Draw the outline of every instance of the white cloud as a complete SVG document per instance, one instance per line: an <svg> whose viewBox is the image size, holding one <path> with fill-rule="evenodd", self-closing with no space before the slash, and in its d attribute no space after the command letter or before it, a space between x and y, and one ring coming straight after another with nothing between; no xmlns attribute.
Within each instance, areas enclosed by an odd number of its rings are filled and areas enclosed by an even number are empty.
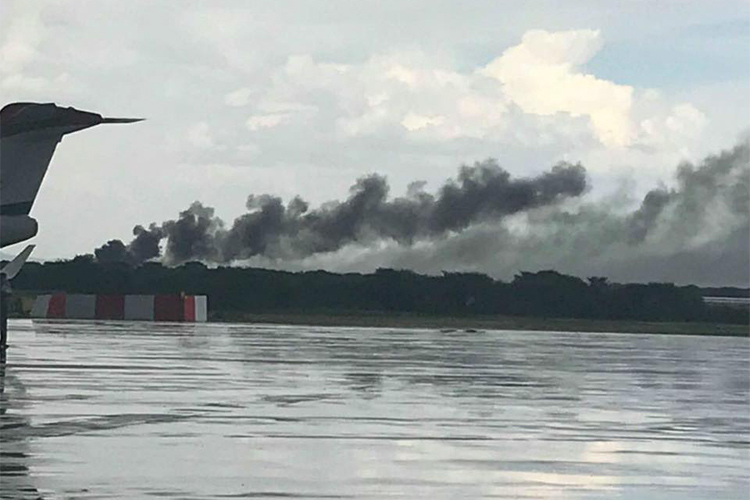
<svg viewBox="0 0 750 500"><path fill-rule="evenodd" d="M393 64L386 70L386 77L395 80L404 84L411 88L416 88L418 76L416 72L399 64Z"/></svg>
<svg viewBox="0 0 750 500"><path fill-rule="evenodd" d="M33 95L53 91L59 92L70 88L73 78L65 71L60 72L46 71L42 74L33 70L34 63L44 60L44 56L39 50L46 37L46 29L41 17L40 6L33 6L29 9L23 8L17 4L11 4L7 11L3 11L2 16L3 22L0 26L0 88L7 92Z"/></svg>
<svg viewBox="0 0 750 500"><path fill-rule="evenodd" d="M0 87L6 90L12 90L27 91L40 92L48 87L48 82L47 78L27 76L19 73L8 76L4 78L0 82Z"/></svg>
<svg viewBox="0 0 750 500"><path fill-rule="evenodd" d="M404 127L410 131L414 131L423 129L427 127L438 126L445 122L445 117L437 115L438 116L426 116L409 112L401 122Z"/></svg>
<svg viewBox="0 0 750 500"><path fill-rule="evenodd" d="M252 89L244 87L226 94L224 101L228 106L239 107L245 106L250 102L250 98L252 94Z"/></svg>
<svg viewBox="0 0 750 500"><path fill-rule="evenodd" d="M672 132L688 135L693 135L705 125L706 121L705 115L693 105L688 103L684 103L674 106L672 114L666 119L666 128Z"/></svg>
<svg viewBox="0 0 750 500"><path fill-rule="evenodd" d="M283 68L273 73L270 85L261 92L258 110L267 111L313 112L319 116L312 120L309 112L305 118L310 126L320 130L330 130L341 140L385 134L401 134L419 130L422 136L429 128L429 136L435 139L487 136L504 125L505 102L500 87L486 88L486 78L435 66L427 55L413 52L405 54L376 55L359 64L333 64L317 61L308 55L290 57ZM292 108L272 109L267 103L292 102ZM297 120L273 120L273 126L298 124ZM252 116L254 126L264 123Z"/></svg>
<svg viewBox="0 0 750 500"><path fill-rule="evenodd" d="M209 149L215 145L209 129L209 125L204 122L200 122L191 127L190 128L187 133L187 137L190 144L199 149Z"/></svg>
<svg viewBox="0 0 750 500"><path fill-rule="evenodd" d="M542 115L553 115L557 113L566 113L574 117L585 116L589 118L594 132L598 139L607 146L626 146L632 143L634 136L633 126L630 117L633 88L597 78L576 69L589 60L603 46L598 30L581 30L552 33L540 29L526 32L520 44L510 48L480 71L501 82L508 97L526 113Z"/></svg>
<svg viewBox="0 0 750 500"><path fill-rule="evenodd" d="M149 121L130 127L102 127L67 138L58 151L36 209L43 224L39 244L60 245L60 253L91 250L74 239L55 240L46 236L52 227L71 228L82 209L73 202L67 212L56 209L77 187L73 183L63 198L55 189L74 173L83 178L99 178L103 165L110 165L102 193L122 188L136 213L118 214L118 226L103 218L90 238L128 237L131 224L174 214L197 198L235 215L250 192L301 194L314 203L344 196L353 179L370 171L386 174L396 195L415 179L425 179L429 190L453 174L459 164L493 156L516 175L536 173L561 159L582 161L595 178L595 187L616 182L623 168L631 168L635 177L664 176L683 158L694 158L732 143L748 109L746 81L697 93L680 75L670 82L669 94L642 88L665 80L650 82L652 59L640 69L618 68L616 79L597 70L609 56L604 42L620 48L658 43L664 30L730 16L730 9L684 7L686 18L664 15L669 9L650 6L663 14L636 19L630 9L618 4L603 10L573 3L564 7L508 10L499 18L496 3L487 2L470 9L455 5L381 3L342 5L329 9L303 2L265 7L235 0L209 5L188 3L177 13L172 6L147 0L87 2L0 0L0 91L5 101L24 100L52 101L106 114L144 116ZM174 182L186 162L200 172L203 165L222 164L238 170L230 190L222 176L179 189ZM585 13L588 24L602 29L565 31L579 25ZM145 188L141 180L158 171L164 175ZM488 69L501 62L504 81ZM548 28L547 32L527 31L536 25Z"/></svg>
<svg viewBox="0 0 750 500"><path fill-rule="evenodd" d="M680 103L661 113L655 114L641 120L639 124L639 133L640 143L647 147L658 148L672 147L683 148L690 144L691 139L697 137L707 123L706 115L690 103Z"/></svg>
<svg viewBox="0 0 750 500"><path fill-rule="evenodd" d="M259 110L269 114L278 113L292 113L313 112L317 110L316 106L308 105L297 102L270 100L259 101L257 107Z"/></svg>
<svg viewBox="0 0 750 500"><path fill-rule="evenodd" d="M487 65L463 72L440 66L426 54L412 51L373 56L361 63L339 64L320 62L309 55L292 56L272 74L268 85L259 90L257 112L247 122L250 129L308 126L321 130L331 130L339 140L385 135L436 141L459 139L495 140L529 147L569 142L579 143L585 135L605 148L654 147L687 140L699 132L703 122L700 111L690 104L679 104L668 110L656 91L642 91L585 73L579 68L601 49L603 42L598 30L552 32L534 30L526 33L520 43L505 50ZM303 109L319 111L317 118L293 119ZM275 102L293 102L292 109L267 105Z"/></svg>
<svg viewBox="0 0 750 500"><path fill-rule="evenodd" d="M254 131L265 128L273 128L283 123L290 116L287 114L265 114L263 115L252 115L247 119L246 124L249 130Z"/></svg>
<svg viewBox="0 0 750 500"><path fill-rule="evenodd" d="M39 9L29 9L14 13L12 20L7 26L4 22L2 41L0 45L0 72L8 74L16 74L23 71L25 67L39 56L38 47L43 38L44 27L41 21ZM2 16L11 16L10 12L4 12Z"/></svg>

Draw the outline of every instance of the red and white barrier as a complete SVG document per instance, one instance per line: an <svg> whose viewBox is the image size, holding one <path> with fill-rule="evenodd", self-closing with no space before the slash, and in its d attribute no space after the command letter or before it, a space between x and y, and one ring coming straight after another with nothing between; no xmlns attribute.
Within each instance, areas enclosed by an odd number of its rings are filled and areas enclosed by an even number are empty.
<svg viewBox="0 0 750 500"><path fill-rule="evenodd" d="M41 295L37 297L31 312L31 318L66 319L90 319L201 322L207 321L207 296L167 295L107 295L67 294L61 293L52 295Z"/></svg>

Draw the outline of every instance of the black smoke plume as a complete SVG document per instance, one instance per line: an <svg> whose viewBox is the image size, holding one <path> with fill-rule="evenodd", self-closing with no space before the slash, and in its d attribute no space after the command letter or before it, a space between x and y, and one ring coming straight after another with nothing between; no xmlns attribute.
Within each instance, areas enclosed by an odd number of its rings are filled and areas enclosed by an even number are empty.
<svg viewBox="0 0 750 500"><path fill-rule="evenodd" d="M661 187L648 192L634 210L612 200L592 202L582 196L587 187L585 170L581 165L560 164L538 177L514 179L492 159L461 168L456 179L447 181L434 195L425 191L423 182L412 183L405 197L389 198L389 187L384 177L374 175L359 179L351 188L348 198L313 209L298 196L287 203L271 195L249 195L246 212L228 226L215 216L212 209L196 202L173 221L136 228L134 241L127 245L115 239L95 251L99 260L120 260L135 264L157 257L169 265L192 260L219 263L242 261L255 266L291 269L326 269L334 271L370 271L380 267L405 268L432 274L447 270L477 271L508 279L520 270L550 269L581 276L602 275L621 281L669 281L713 285L750 284L750 143L746 139L730 150L708 157L698 164L681 163L671 188ZM166 240L162 257L157 242Z"/></svg>
<svg viewBox="0 0 750 500"><path fill-rule="evenodd" d="M340 271L362 269L365 262L371 266L405 268L425 273L434 273L444 269L484 272L499 278L511 277L520 270L552 269L580 276L601 275L619 281L655 281L687 284L748 286L750 282L750 142L744 140L734 148L706 158L699 164L683 163L677 169L673 188L661 187L648 192L636 209L629 211L614 199L595 202L583 200L574 206L549 206L521 213L519 219L472 226L454 237L411 247L390 247L336 255L337 261L346 263L335 268ZM308 259L303 268L333 268L332 261L319 256L314 262Z"/></svg>
<svg viewBox="0 0 750 500"><path fill-rule="evenodd" d="M160 241L164 237L164 233L160 227L152 223L147 230L141 225L135 226L133 230L134 238L127 246L120 240L111 240L95 250L95 257L100 262L125 262L131 264L139 264L146 261L160 256Z"/></svg>
<svg viewBox="0 0 750 500"><path fill-rule="evenodd" d="M249 195L246 205L248 212L236 218L229 228L214 214L214 210L196 201L175 220L166 221L160 225L151 224L148 230L139 225L134 229L135 239L127 246L119 240L113 240L94 251L99 261L123 261L136 264L159 256L158 242L166 237L165 261L172 264L193 260L228 262L260 256L276 259L301 259L315 254L335 252L352 243L366 244L378 240L391 240L408 246L417 240L442 237L449 233L458 233L475 223L502 218L526 210L557 203L567 198L580 196L586 188L586 175L583 166L562 163L536 178L514 179L492 159L460 168L457 179L446 182L435 195L424 192L417 184L412 186L407 196L389 200L389 185L383 176L373 175L361 178L351 187L349 197L344 201L328 203L313 211L301 197L294 197L286 206L280 198L269 195Z"/></svg>

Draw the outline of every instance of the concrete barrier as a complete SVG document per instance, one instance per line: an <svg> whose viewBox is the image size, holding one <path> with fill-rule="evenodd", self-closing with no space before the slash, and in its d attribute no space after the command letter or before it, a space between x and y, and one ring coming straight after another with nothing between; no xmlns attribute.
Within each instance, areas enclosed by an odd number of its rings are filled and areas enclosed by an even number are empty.
<svg viewBox="0 0 750 500"><path fill-rule="evenodd" d="M70 294L72 295L67 295L65 303L65 317L72 319L94 319L95 315L96 295L90 295Z"/></svg>
<svg viewBox="0 0 750 500"><path fill-rule="evenodd" d="M208 314L207 296L165 295L116 295L54 294L54 295L38 295L31 310L31 318L84 319L164 321L191 322L206 322Z"/></svg>

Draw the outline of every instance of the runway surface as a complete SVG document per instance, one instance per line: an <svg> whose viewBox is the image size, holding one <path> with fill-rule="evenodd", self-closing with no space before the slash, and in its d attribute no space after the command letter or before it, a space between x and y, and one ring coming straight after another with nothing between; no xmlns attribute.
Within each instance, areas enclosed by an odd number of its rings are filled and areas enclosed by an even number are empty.
<svg viewBox="0 0 750 500"><path fill-rule="evenodd" d="M9 360L0 371L0 498L90 499L111 498L205 499L210 498L627 498L637 499L748 498L750 479L750 344L746 338L522 332L463 332L213 324L194 325L98 322L33 322L11 321Z"/></svg>

